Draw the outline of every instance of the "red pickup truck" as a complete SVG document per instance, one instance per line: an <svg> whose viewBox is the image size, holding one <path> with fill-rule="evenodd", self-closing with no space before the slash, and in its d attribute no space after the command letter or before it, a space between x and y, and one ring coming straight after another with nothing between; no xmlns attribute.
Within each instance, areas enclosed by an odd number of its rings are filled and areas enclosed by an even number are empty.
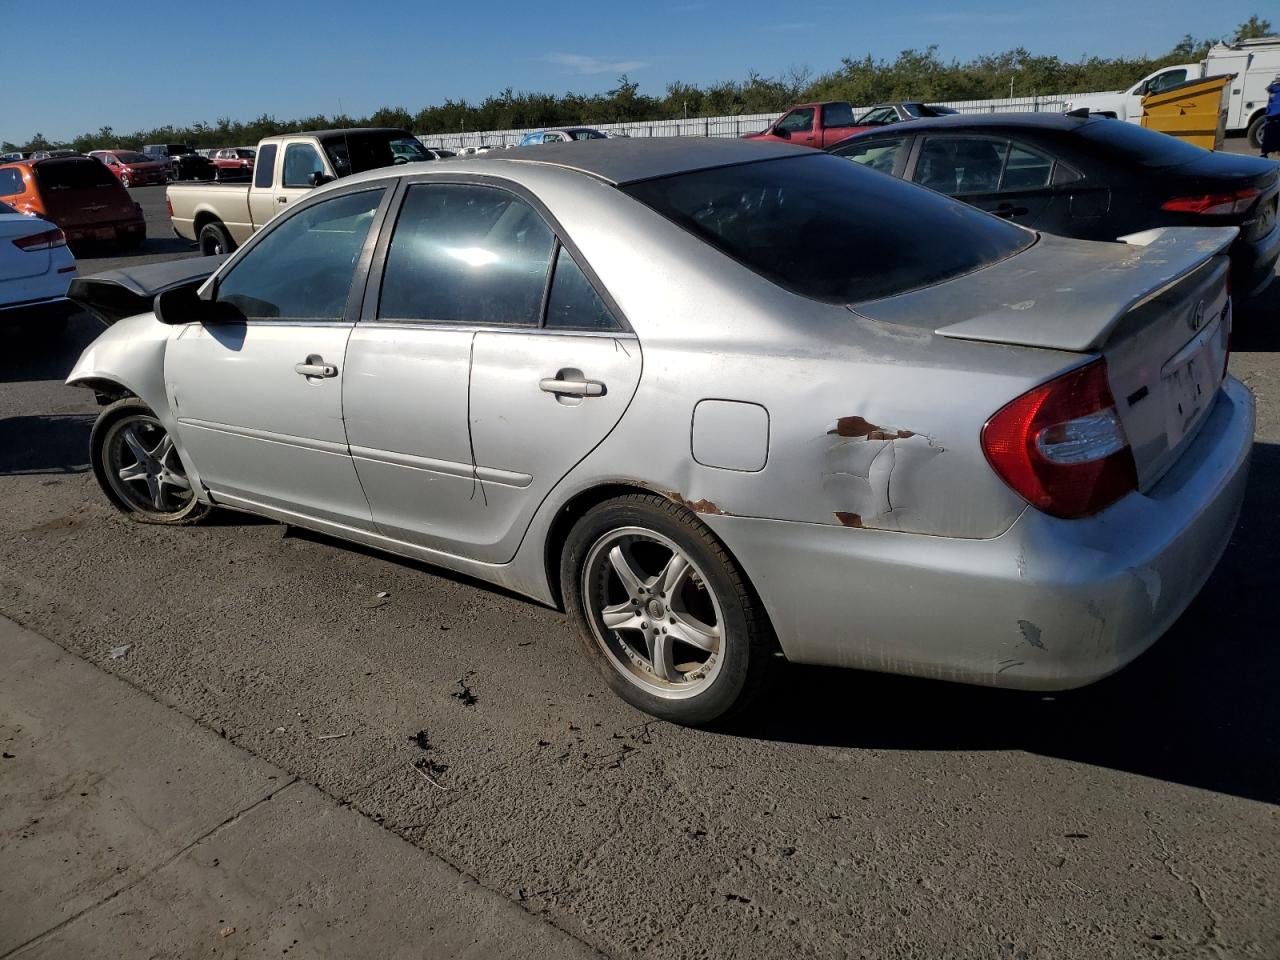
<svg viewBox="0 0 1280 960"><path fill-rule="evenodd" d="M852 105L845 100L797 105L793 107L763 132L747 135L745 139L784 141L820 149L837 143L855 134L871 128L871 125L855 125Z"/></svg>

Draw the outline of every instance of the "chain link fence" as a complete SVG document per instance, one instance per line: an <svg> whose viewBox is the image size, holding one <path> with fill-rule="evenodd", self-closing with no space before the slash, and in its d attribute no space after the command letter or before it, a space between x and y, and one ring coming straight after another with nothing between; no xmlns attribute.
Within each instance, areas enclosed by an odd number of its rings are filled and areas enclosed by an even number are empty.
<svg viewBox="0 0 1280 960"><path fill-rule="evenodd" d="M737 137L763 130L782 114L776 113L620 123L582 124L612 136L622 136L635 138L689 136L720 137ZM464 148L486 146L504 147L517 145L525 135L544 128L518 129L420 135L419 139L425 146L456 151ZM1057 95L936 103L966 113L1027 112L1062 112L1068 95ZM870 107L854 107L855 117Z"/></svg>

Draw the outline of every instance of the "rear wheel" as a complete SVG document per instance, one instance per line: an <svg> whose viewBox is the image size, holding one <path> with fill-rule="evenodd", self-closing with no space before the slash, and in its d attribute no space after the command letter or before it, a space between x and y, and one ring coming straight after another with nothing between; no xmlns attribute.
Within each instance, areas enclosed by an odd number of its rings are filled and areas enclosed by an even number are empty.
<svg viewBox="0 0 1280 960"><path fill-rule="evenodd" d="M681 724L701 725L724 720L746 708L764 683L774 651L773 636L762 608L737 565L714 536L689 512L661 498L639 494L608 501L590 510L570 532L562 559L561 582L566 607L578 630L585 651L612 689L627 702L657 717Z"/></svg>
<svg viewBox="0 0 1280 960"><path fill-rule="evenodd" d="M112 504L132 519L140 522L173 525L193 524L206 517L212 508L197 499L169 434L156 416L142 400L130 397L116 402L100 413L91 434L91 458L97 480Z"/></svg>
<svg viewBox="0 0 1280 960"><path fill-rule="evenodd" d="M215 222L204 225L201 229L198 236L199 247L202 255L209 256L229 253L234 250L234 243L222 224Z"/></svg>
<svg viewBox="0 0 1280 960"><path fill-rule="evenodd" d="M1266 119L1265 114L1261 114L1250 123L1247 133L1247 139L1250 146L1256 150L1260 150L1262 143L1262 134Z"/></svg>

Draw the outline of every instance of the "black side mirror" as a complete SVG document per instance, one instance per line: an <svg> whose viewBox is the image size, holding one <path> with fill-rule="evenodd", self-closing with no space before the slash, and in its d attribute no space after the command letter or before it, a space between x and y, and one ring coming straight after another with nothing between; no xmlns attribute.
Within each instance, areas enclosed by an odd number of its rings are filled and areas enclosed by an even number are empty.
<svg viewBox="0 0 1280 960"><path fill-rule="evenodd" d="M310 175L309 180L313 187L318 187L335 180L336 178L326 174L321 171L315 171Z"/></svg>
<svg viewBox="0 0 1280 960"><path fill-rule="evenodd" d="M785 128L775 128L773 131L773 135L783 139L789 140L791 138L791 134L789 130Z"/></svg>
<svg viewBox="0 0 1280 960"><path fill-rule="evenodd" d="M166 290L156 295L153 301L153 311L160 322L169 325L178 325L194 322L207 323L215 318L215 303L211 300L206 300L199 297L197 292L204 281L202 277L198 282L187 284Z"/></svg>

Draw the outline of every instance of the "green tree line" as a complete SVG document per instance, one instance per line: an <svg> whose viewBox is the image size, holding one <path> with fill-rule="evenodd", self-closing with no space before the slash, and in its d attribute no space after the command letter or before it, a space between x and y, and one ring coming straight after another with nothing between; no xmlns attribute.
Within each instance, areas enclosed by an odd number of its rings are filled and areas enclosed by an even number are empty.
<svg viewBox="0 0 1280 960"><path fill-rule="evenodd" d="M795 68L776 78L752 72L743 80L729 80L702 86L679 82L670 83L661 97L641 92L639 84L624 75L613 89L601 94L516 92L509 88L475 103L450 99L412 113L402 106L384 107L365 117L319 115L281 121L268 113L244 122L222 117L212 124L168 125L125 133L106 126L64 142L51 142L38 132L27 144L2 143L3 152L68 147L81 151L95 148L138 147L145 143L180 142L206 147L254 144L264 136L310 129L364 125L400 127L421 135L443 135L461 132L781 112L794 102L810 100L846 100L861 105L893 100L947 101L1057 94L1120 89L1164 65L1199 60L1216 40L1186 36L1168 54L1152 57L1082 58L1077 61L1033 54L1022 48L963 61L942 59L936 46L904 50L894 60L846 57L836 69L816 76L807 68ZM1273 27L1269 21L1253 15L1224 40L1236 40L1269 36Z"/></svg>

